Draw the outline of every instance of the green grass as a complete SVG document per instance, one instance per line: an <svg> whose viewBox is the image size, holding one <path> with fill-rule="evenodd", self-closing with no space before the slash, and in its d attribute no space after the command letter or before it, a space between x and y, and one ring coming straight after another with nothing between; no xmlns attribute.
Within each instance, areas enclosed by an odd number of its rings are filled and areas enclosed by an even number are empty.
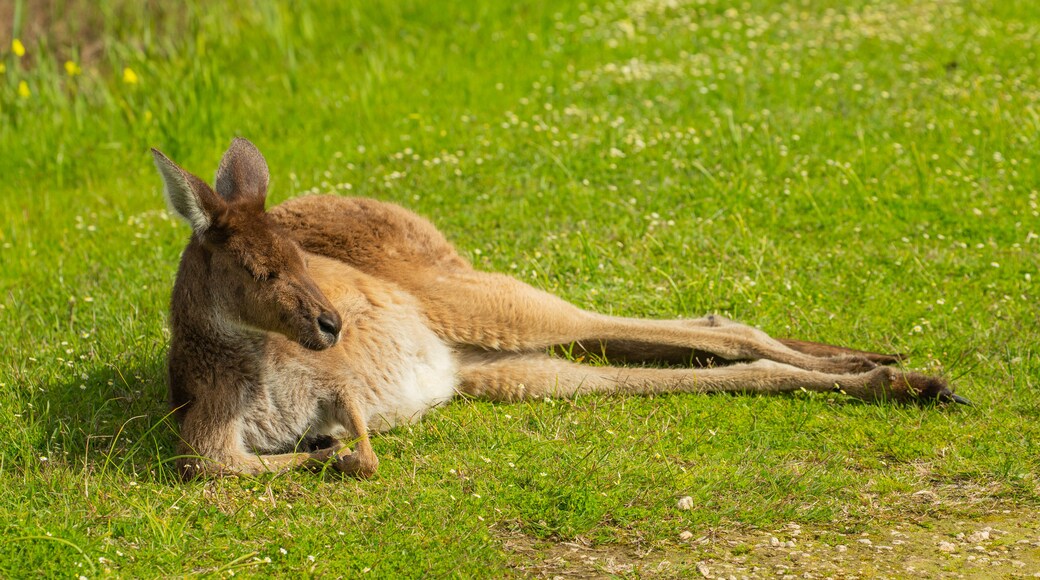
<svg viewBox="0 0 1040 580"><path fill-rule="evenodd" d="M0 367L0 575L159 575L310 572L332 576L503 575L524 562L507 544L518 538L539 548L576 540L619 550L680 551L678 531L801 525L837 531L881 529L896 521L973 517L988 510L1040 508L1040 379L1038 142L1040 138L1040 5L1026 1L756 1L734 10L726 2L585 2L314 2L190 3L175 15L101 2L89 33L105 47L88 60L76 40L36 38L21 59L0 46ZM157 146L192 171L208 177L235 134L256 142L273 173L271 204L308 192L334 192L397 201L430 218L481 268L507 272L587 308L633 316L695 316L715 311L782 335L911 354L911 366L947 376L976 408L919 408L860 404L835 396L670 396L634 399L595 397L507 406L462 400L374 441L382 463L376 479L362 482L304 474L181 484L170 467L175 431L166 415L164 366L168 296L189 229L167 215L147 147ZM912 494L924 489L944 501L922 504ZM64 72L68 58L83 68L77 77ZM694 510L675 509L685 495L694 497Z"/></svg>

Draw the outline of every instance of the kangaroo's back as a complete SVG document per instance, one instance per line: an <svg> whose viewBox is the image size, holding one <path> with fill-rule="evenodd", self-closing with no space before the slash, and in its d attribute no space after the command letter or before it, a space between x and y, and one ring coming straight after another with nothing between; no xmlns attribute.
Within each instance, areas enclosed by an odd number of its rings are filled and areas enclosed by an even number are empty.
<svg viewBox="0 0 1040 580"><path fill-rule="evenodd" d="M339 260L367 273L408 286L404 279L425 273L471 270L470 265L429 221L395 204L364 198L317 195L291 199L269 210L268 214L307 251Z"/></svg>
<svg viewBox="0 0 1040 580"><path fill-rule="evenodd" d="M454 345L475 345L481 348L523 350L521 336L530 324L524 321L532 317L542 325L554 326L552 320L578 309L561 299L500 274L477 271L428 220L398 205L371 199L325 195L294 198L267 212L306 251L338 260L372 276L399 286L417 299L427 323L438 336Z"/></svg>

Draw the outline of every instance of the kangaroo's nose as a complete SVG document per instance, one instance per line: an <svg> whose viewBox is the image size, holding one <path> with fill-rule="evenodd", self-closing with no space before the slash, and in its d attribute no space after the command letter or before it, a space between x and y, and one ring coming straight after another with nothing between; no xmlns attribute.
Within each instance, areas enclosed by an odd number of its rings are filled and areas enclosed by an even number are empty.
<svg viewBox="0 0 1040 580"><path fill-rule="evenodd" d="M329 342L334 344L338 339L341 328L341 320L338 314L333 312L324 312L316 319L320 330L324 334Z"/></svg>

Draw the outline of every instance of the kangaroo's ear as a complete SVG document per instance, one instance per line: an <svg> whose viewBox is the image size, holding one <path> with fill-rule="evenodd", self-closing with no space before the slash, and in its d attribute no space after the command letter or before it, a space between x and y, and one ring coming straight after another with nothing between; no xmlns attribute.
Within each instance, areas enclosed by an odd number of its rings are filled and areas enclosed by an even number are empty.
<svg viewBox="0 0 1040 580"><path fill-rule="evenodd" d="M241 201L258 203L262 212L269 181L269 171L265 159L257 148L248 140L241 138L235 138L224 155L216 172L215 185L217 193L225 200L229 202Z"/></svg>
<svg viewBox="0 0 1040 580"><path fill-rule="evenodd" d="M170 208L183 219L190 224L194 232L201 234L211 225L215 216L227 206L203 180L184 170L158 150L153 148L152 150L155 164L164 182L164 194Z"/></svg>

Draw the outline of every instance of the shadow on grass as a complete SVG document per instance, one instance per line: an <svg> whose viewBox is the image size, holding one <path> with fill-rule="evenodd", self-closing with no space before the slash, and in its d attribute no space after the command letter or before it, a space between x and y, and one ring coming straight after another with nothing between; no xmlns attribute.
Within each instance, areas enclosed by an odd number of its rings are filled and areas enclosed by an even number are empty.
<svg viewBox="0 0 1040 580"><path fill-rule="evenodd" d="M144 477L156 477L163 480L176 477L169 459L174 456L177 431L167 400L165 352L126 357L134 361L125 365L117 361L109 364L97 363L81 369L80 380L67 380L43 385L34 398L37 414L34 429L39 450L66 461L68 465L94 472L116 469Z"/></svg>

